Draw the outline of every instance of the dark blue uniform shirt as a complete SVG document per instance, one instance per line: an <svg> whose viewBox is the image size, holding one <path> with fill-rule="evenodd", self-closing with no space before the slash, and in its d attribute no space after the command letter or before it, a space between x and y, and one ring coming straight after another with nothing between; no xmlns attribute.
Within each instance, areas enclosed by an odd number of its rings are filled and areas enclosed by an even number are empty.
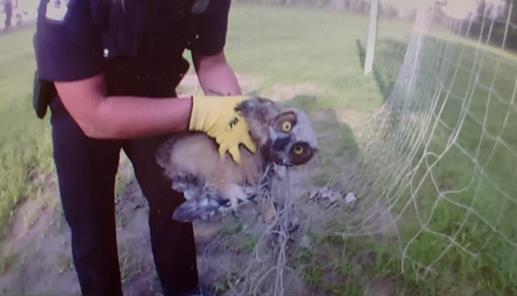
<svg viewBox="0 0 517 296"><path fill-rule="evenodd" d="M43 0L40 6L35 43L37 66L40 79L50 81L72 81L88 78L101 73L105 73L108 81L108 91L113 95L134 95L165 96L170 94L166 89L174 89L181 78L185 62L182 56L184 49L189 48L195 53L203 56L219 53L225 45L230 0L211 0L206 10L200 15L191 14L192 0L69 0ZM156 92L157 87L163 89Z"/></svg>

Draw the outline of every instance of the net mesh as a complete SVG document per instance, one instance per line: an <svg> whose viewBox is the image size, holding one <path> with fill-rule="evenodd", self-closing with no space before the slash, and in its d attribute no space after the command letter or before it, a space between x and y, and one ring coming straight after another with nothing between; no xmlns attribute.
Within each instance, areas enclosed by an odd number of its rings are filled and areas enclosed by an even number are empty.
<svg viewBox="0 0 517 296"><path fill-rule="evenodd" d="M295 220L300 225L302 235L316 232L340 237L344 240L365 237L382 237L396 246L399 271L421 278L448 270L468 270L467 265L478 271L484 269L502 270L505 278L502 282L516 283L517 228L514 218L517 207L517 55L509 48L515 46L511 37L517 35L517 24L512 21L513 5L482 5L465 18L455 19L444 13L443 3L419 8L412 28L405 38L384 30L380 19L376 58L373 75L386 102L364 129L367 138L358 156L345 164L327 161L325 169L331 171L322 189L304 199L292 199L302 194L290 192L286 187L294 188L288 176L276 192L279 207L278 216L273 225L263 228L254 241L252 255L243 261L246 268L227 276L230 294L249 295L293 295L293 285L308 269L299 252L312 247L304 237L293 238L290 229ZM324 203L308 204L307 200L315 200L323 196ZM308 170L293 174L311 175ZM336 143L324 143L329 147Z"/></svg>
<svg viewBox="0 0 517 296"><path fill-rule="evenodd" d="M423 271L424 275L451 263L447 257L452 252L460 252L479 264L502 264L497 268L507 268L509 277L515 276L515 269L504 267L502 262L514 262L517 243L517 229L512 221L517 201L517 139L515 129L517 122L516 94L517 60L515 54L506 49L517 27L511 20L513 6L482 5L467 18L460 20L447 17L439 6L433 5L418 12L413 30L408 41L397 41L399 48L406 48L398 70L398 76L381 111L377 114L372 125L376 131L363 152L361 163L362 179L352 184L364 199L362 204L365 209L380 204L379 211L365 218L364 211L355 213L355 220L345 225L341 233L345 236L369 235L385 231L374 222L389 215L388 221L399 230L402 273L408 269ZM376 63L377 75L383 76L384 65ZM386 42L381 25L379 43ZM497 259L490 250L501 249ZM426 249L422 245L433 246Z"/></svg>

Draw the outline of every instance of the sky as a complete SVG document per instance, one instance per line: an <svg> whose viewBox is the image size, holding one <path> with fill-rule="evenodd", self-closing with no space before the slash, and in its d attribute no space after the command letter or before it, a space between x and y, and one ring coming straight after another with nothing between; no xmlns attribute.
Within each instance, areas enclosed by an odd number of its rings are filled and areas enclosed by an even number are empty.
<svg viewBox="0 0 517 296"><path fill-rule="evenodd" d="M476 14L479 3L479 1L473 0L448 0L446 5L443 8L444 13L450 17L458 19L462 19L466 18L470 14ZM505 0L485 0L486 6L491 6L496 9L491 10L495 18L497 13L501 10L497 9L505 6Z"/></svg>
<svg viewBox="0 0 517 296"><path fill-rule="evenodd" d="M471 14L476 14L477 10L480 0L443 0L439 1L447 3L442 8L443 12L448 16L452 18L459 19L463 19L467 17ZM404 15L409 13L415 9L427 7L436 0L380 0L386 4L392 5L398 9L400 14ZM485 0L485 2L496 7L504 7L505 0Z"/></svg>

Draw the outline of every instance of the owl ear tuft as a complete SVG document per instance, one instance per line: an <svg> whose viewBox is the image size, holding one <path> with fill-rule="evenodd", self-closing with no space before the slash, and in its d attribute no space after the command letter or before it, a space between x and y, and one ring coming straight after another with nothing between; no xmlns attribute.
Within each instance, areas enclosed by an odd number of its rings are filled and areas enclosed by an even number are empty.
<svg viewBox="0 0 517 296"><path fill-rule="evenodd" d="M238 104L235 109L238 112L243 116L245 117L249 115L253 110L255 104L254 103L255 98L251 97L251 98L245 100Z"/></svg>
<svg viewBox="0 0 517 296"><path fill-rule="evenodd" d="M266 119L267 115L274 111L276 113L278 108L275 103L271 100L259 97L251 97L243 101L234 109L238 112L243 116L248 118L253 117L262 119Z"/></svg>

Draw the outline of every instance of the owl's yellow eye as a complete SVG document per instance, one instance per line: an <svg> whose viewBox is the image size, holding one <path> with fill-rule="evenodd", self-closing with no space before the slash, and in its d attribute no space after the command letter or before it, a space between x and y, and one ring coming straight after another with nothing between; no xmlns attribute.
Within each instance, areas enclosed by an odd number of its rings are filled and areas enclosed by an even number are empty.
<svg viewBox="0 0 517 296"><path fill-rule="evenodd" d="M298 146L294 147L294 153L297 155L301 155L304 151L303 147L301 146Z"/></svg>
<svg viewBox="0 0 517 296"><path fill-rule="evenodd" d="M284 121L282 124L282 131L285 132L290 132L292 128L292 126L291 122L287 121Z"/></svg>

